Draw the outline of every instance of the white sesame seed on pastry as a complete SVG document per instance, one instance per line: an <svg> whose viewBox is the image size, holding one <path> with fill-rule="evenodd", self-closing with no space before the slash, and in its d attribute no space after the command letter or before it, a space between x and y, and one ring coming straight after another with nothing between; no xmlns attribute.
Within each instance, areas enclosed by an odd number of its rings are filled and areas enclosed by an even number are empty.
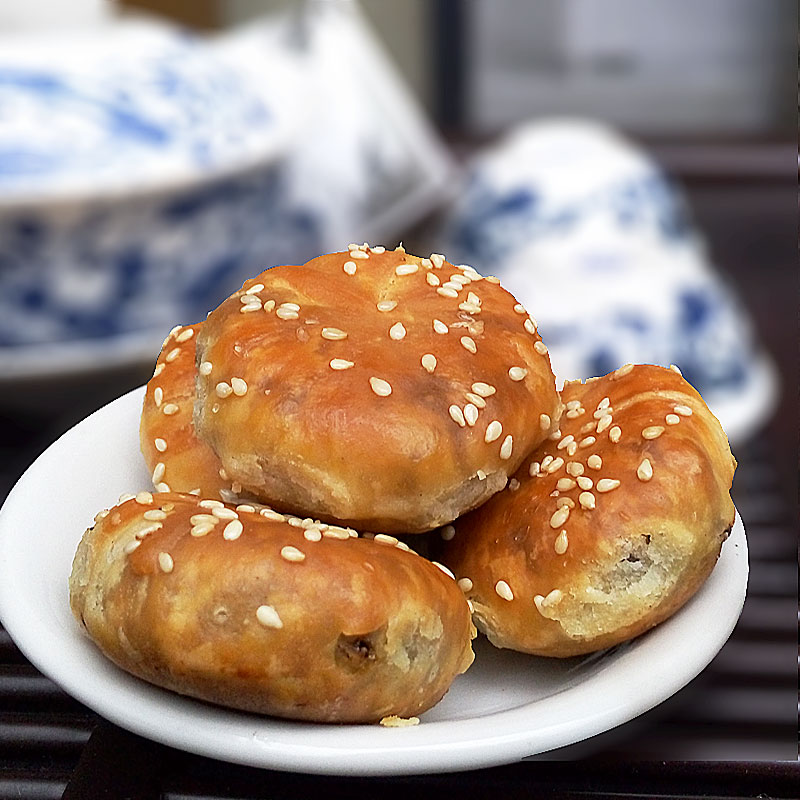
<svg viewBox="0 0 800 800"><path fill-rule="evenodd" d="M153 376L146 387L140 423L140 448L157 490L194 493L200 496L235 502L243 495L241 487L230 480L213 450L196 436L193 423L193 410L195 395L195 365L196 335L202 324L178 326L167 336L157 360Z"/></svg>
<svg viewBox="0 0 800 800"><path fill-rule="evenodd" d="M143 492L100 514L79 545L69 582L72 612L104 654L123 669L158 686L221 705L283 717L326 722L375 722L387 716L413 717L435 704L446 692L455 676L467 669L473 658L470 642L475 633L467 602L450 575L390 537L360 538L352 530L284 516L255 505L230 506L184 494Z"/></svg>
<svg viewBox="0 0 800 800"><path fill-rule="evenodd" d="M302 266L275 267L248 281L207 318L198 336L198 363L210 365L197 373L196 433L218 454L227 474L255 496L282 510L384 532L422 532L446 523L500 491L528 453L551 431L561 409L546 349L525 309L493 278L484 278L468 267L454 267L437 255L422 259L397 250L354 246L350 251L321 256Z"/></svg>
<svg viewBox="0 0 800 800"><path fill-rule="evenodd" d="M571 656L603 649L636 636L669 617L691 597L710 574L736 515L729 493L736 464L722 428L699 395L677 372L658 367L626 365L610 375L585 383L567 383L561 395L566 408L558 433L528 457L507 488L479 509L457 521L442 543L441 559L453 570L475 609L476 624L498 646L546 656Z"/></svg>

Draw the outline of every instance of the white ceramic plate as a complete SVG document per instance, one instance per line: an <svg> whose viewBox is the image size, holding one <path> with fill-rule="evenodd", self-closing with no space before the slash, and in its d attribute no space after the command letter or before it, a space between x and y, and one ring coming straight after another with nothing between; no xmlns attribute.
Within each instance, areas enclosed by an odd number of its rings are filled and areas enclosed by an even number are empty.
<svg viewBox="0 0 800 800"><path fill-rule="evenodd" d="M375 725L341 726L288 722L215 707L156 688L123 672L102 656L71 616L68 604L68 577L77 543L96 512L115 503L119 494L147 487L150 481L138 449L138 416L144 390L135 390L100 410L58 439L24 474L0 511L0 619L29 660L81 702L122 727L165 744L215 758L272 769L343 775L413 774L478 768L510 762L587 738L634 718L667 698L698 674L725 643L738 619L744 599L748 572L747 547L743 525L738 519L715 570L697 595L673 618L633 642L587 658L548 660L497 650L479 639L475 664L417 727L390 729Z"/></svg>

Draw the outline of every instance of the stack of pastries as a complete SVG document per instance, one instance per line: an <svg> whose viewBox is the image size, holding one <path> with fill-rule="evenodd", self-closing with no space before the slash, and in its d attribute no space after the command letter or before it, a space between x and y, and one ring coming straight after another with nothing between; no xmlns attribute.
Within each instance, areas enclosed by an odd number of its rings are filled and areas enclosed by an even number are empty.
<svg viewBox="0 0 800 800"><path fill-rule="evenodd" d="M120 667L154 684L214 703L283 717L329 722L403 722L433 706L472 661L475 624L495 645L541 656L564 657L600 650L641 634L678 610L710 574L735 515L729 494L735 465L725 434L701 398L675 369L626 365L609 375L558 389L534 318L492 277L483 277L470 267L364 244L296 266L275 267L248 281L199 324L174 328L165 342L146 392L140 426L141 449L154 485L99 513L79 545L69 583L73 613L102 651Z"/></svg>

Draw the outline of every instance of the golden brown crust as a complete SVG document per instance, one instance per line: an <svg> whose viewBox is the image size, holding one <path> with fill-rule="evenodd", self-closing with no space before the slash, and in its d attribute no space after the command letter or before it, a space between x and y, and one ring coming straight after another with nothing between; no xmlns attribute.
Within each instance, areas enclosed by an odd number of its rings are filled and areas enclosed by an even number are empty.
<svg viewBox="0 0 800 800"><path fill-rule="evenodd" d="M193 410L195 395L195 369L196 335L202 324L176 327L165 340L155 366L154 374L146 388L140 425L140 446L147 468L153 476L153 485L162 490L194 493L202 497L223 499L235 503L242 493L240 486L229 480L219 459L209 445L196 437L193 422Z"/></svg>
<svg viewBox="0 0 800 800"><path fill-rule="evenodd" d="M433 564L396 544L392 537L354 538L346 529L290 519L254 506L226 506L178 493L142 494L98 515L96 526L85 533L75 557L70 583L71 610L103 652L120 667L159 686L222 705L284 717L329 722L372 722L391 715L411 717L434 705L472 661L470 641L474 631L466 601L453 580Z"/></svg>
<svg viewBox="0 0 800 800"><path fill-rule="evenodd" d="M468 268L457 268L439 258L421 259L403 252L367 248L322 256L301 267L275 267L254 278L210 315L198 337L198 361L211 363L209 375L197 374L196 430L218 454L228 474L256 496L282 510L313 515L367 529L394 532L420 532L448 522L500 490L528 453L547 433L561 410L547 352L526 312L503 287Z"/></svg>
<svg viewBox="0 0 800 800"><path fill-rule="evenodd" d="M689 599L711 572L736 514L729 493L735 467L726 436L698 393L675 372L657 366L627 366L603 378L567 384L561 396L566 408L557 437L549 440L528 457L505 491L456 523L456 535L444 545L442 559L456 574L475 608L476 623L496 645L546 656L570 656L602 649L636 636L667 618Z"/></svg>

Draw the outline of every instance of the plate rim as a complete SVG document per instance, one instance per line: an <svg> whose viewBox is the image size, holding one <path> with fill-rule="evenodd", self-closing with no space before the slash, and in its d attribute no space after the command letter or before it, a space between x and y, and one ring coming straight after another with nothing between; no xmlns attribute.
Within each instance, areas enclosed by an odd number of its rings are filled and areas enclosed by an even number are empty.
<svg viewBox="0 0 800 800"><path fill-rule="evenodd" d="M406 775L466 770L501 765L589 738L636 717L667 699L699 674L727 641L740 615L746 592L748 568L746 533L739 514L713 573L697 594L675 616L640 637L610 665L593 673L577 685L519 706L464 719L427 721L413 728L387 729L375 725L329 726L257 716L219 708L151 686L117 668L98 651L76 624L68 638L81 637L92 661L111 676L111 693L96 695L97 676L90 687L79 675L63 674L46 640L36 626L26 626L21 600L15 595L24 577L8 575L16 551L21 552L21 539L8 534L19 528L27 497L51 462L93 428L100 428L140 406L144 387L137 388L94 412L60 437L37 458L12 489L0 511L0 620L24 655L45 675L90 709L123 728L166 745L216 759L261 768L318 774L349 776ZM651 690L631 701L626 695L650 650L658 650L674 629L680 632L694 605L713 602L722 571L735 577L733 588L722 583L726 603L719 628L700 639L687 668L677 673L656 659L648 662ZM543 733L535 728L535 718L599 689L605 700L579 719L567 718L547 727ZM210 719L231 719L243 729L265 728L263 737L255 730L220 742L207 735L186 741L199 711ZM354 736L341 736L342 744L299 744L270 740L271 728L279 731L356 731ZM139 710L152 704L160 711L159 724ZM141 703L125 703L135 695ZM363 742L356 748L348 739Z"/></svg>

